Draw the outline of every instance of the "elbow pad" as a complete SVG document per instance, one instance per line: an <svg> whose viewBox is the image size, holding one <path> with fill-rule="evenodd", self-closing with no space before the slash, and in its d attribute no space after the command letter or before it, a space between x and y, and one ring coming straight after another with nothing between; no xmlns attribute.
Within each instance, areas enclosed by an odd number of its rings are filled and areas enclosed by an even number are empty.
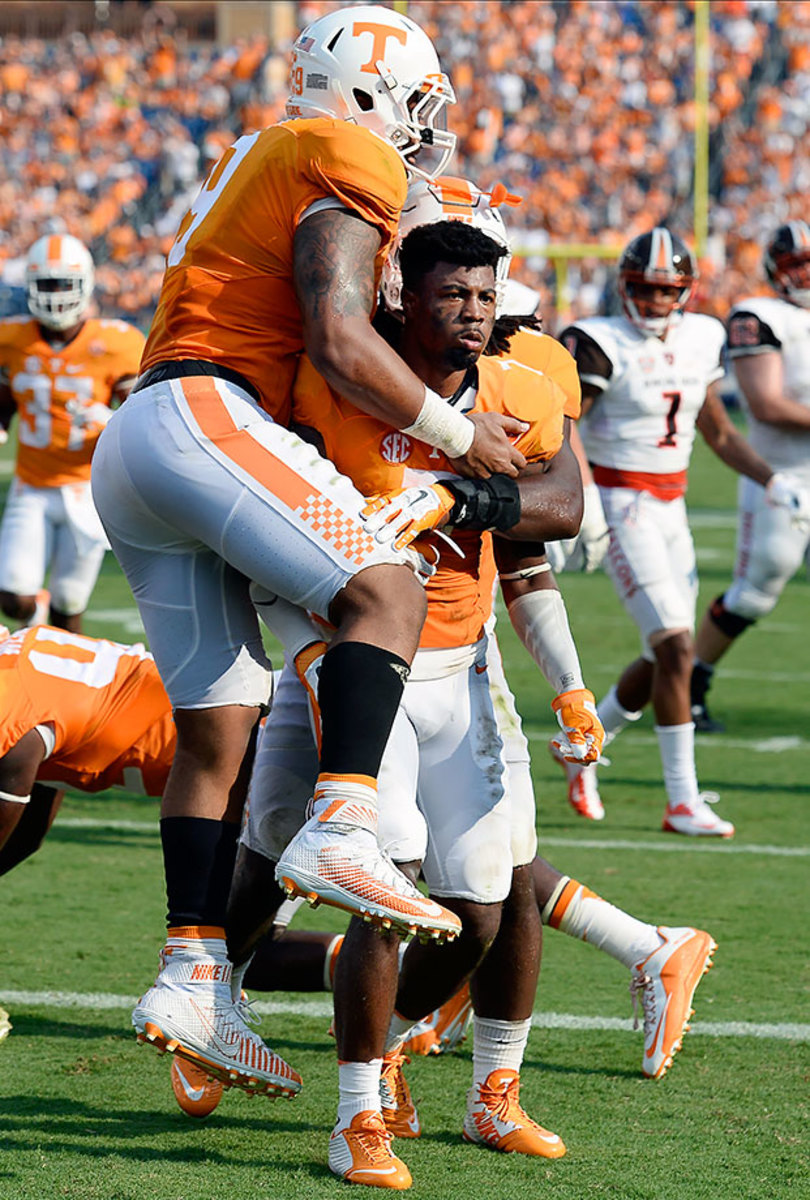
<svg viewBox="0 0 810 1200"><path fill-rule="evenodd" d="M521 501L517 481L505 475L497 474L485 480L463 479L441 479L442 486L448 488L456 501L448 516L448 523L458 529L508 531L519 522L521 514Z"/></svg>

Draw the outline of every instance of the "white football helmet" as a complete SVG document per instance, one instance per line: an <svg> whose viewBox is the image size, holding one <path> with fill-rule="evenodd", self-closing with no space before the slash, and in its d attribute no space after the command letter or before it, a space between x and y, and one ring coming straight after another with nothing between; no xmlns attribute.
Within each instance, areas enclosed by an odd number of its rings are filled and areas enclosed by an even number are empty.
<svg viewBox="0 0 810 1200"><path fill-rule="evenodd" d="M365 126L392 143L412 173L431 179L445 170L454 150L457 138L444 127L446 105L455 101L455 94L429 38L408 16L376 4L341 8L314 21L299 36L293 46L287 116L293 118L331 117Z"/></svg>
<svg viewBox="0 0 810 1200"><path fill-rule="evenodd" d="M90 253L81 241L70 235L54 234L40 237L29 250L26 266L26 287L29 312L44 326L57 331L67 329L79 323L90 302L94 283L94 268Z"/></svg>
<svg viewBox="0 0 810 1200"><path fill-rule="evenodd" d="M387 306L393 313L401 310L402 281L399 260L399 249L402 241L411 230L419 226L446 220L461 220L476 227L506 249L508 253L499 260L496 270L497 314L504 311L505 289L511 263L510 242L504 221L499 209L502 204L519 204L521 199L510 194L502 184L496 184L490 192L483 192L468 180L450 176L443 176L435 180L416 180L411 183L401 215L396 239L383 268L381 290Z"/></svg>

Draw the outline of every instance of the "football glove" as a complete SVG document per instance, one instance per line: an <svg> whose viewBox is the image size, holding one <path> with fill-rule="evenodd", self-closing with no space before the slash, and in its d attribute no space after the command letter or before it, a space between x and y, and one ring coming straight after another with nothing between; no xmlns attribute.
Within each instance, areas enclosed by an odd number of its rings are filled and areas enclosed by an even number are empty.
<svg viewBox="0 0 810 1200"><path fill-rule="evenodd" d="M765 487L766 499L771 506L785 508L790 513L792 525L800 529L810 528L810 492L803 487L802 483L789 473L780 471L773 474Z"/></svg>
<svg viewBox="0 0 810 1200"><path fill-rule="evenodd" d="M69 402L66 406L71 415L71 421L74 427L81 429L98 429L99 431L105 427L113 414L113 410L103 403L98 402L83 406L80 402Z"/></svg>
<svg viewBox="0 0 810 1200"><path fill-rule="evenodd" d="M594 763L599 760L605 737L605 731L599 719L593 694L585 688L563 692L553 700L551 706L556 715L562 732L552 739L552 744L566 761L582 764Z"/></svg>
<svg viewBox="0 0 810 1200"><path fill-rule="evenodd" d="M362 511L364 528L379 544L391 544L395 550L404 550L420 534L435 528L447 519L456 502L452 493L440 483L429 485L417 485L381 495L368 501Z"/></svg>

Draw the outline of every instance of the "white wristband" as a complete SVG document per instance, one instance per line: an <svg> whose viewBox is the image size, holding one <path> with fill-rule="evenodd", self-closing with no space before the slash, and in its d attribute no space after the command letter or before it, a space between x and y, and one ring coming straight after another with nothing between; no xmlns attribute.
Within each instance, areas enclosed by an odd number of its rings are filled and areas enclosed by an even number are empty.
<svg viewBox="0 0 810 1200"><path fill-rule="evenodd" d="M557 694L584 686L579 659L569 625L566 608L560 592L555 589L535 590L518 597L509 604L508 613L516 633Z"/></svg>
<svg viewBox="0 0 810 1200"><path fill-rule="evenodd" d="M18 795L9 793L4 791L0 791L0 800L3 800L23 804L28 804L31 798L30 794L26 795Z"/></svg>
<svg viewBox="0 0 810 1200"><path fill-rule="evenodd" d="M452 407L449 402L425 386L425 400L415 422L400 431L443 451L449 458L457 458L467 453L474 439L475 427L472 421Z"/></svg>

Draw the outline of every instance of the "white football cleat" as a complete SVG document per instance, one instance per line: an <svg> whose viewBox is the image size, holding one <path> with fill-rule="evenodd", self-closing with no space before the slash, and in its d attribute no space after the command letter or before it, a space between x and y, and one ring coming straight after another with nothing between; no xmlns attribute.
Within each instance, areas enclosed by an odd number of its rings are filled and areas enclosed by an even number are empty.
<svg viewBox="0 0 810 1200"><path fill-rule="evenodd" d="M162 952L162 967L154 984L141 998L133 1011L132 1020L139 1042L153 1045L161 1052L173 1053L193 1064L228 1087L235 1086L254 1094L292 1097L301 1089L301 1078L285 1061L272 1052L246 1022L241 1001L234 1003L231 994L231 965L226 955L223 938L179 937L171 936Z"/></svg>
<svg viewBox="0 0 810 1200"><path fill-rule="evenodd" d="M581 765L567 762L553 742L549 742L549 751L552 757L565 771L568 788L567 794L569 803L577 814L589 820L600 821L604 819L605 812L598 789L596 764Z"/></svg>
<svg viewBox="0 0 810 1200"><path fill-rule="evenodd" d="M730 838L735 834L735 826L730 822L722 819L715 814L710 806L719 802L718 793L704 792L699 795L697 803L691 808L686 805L667 806L662 823L662 830L690 836L712 836Z"/></svg>
<svg viewBox="0 0 810 1200"><path fill-rule="evenodd" d="M358 800L348 799L328 803L316 802L314 813L285 849L276 867L276 879L289 897L302 896L313 906L323 903L343 909L383 929L391 929L403 935L411 933L441 941L454 939L462 925L457 916L422 893L379 848L376 835L377 815L374 806Z"/></svg>
<svg viewBox="0 0 810 1200"><path fill-rule="evenodd" d="M707 932L688 927L676 928L659 927L657 931L663 943L651 954L634 967L630 987L634 1003L640 994L644 1015L644 1049L642 1067L643 1075L652 1078L661 1078L672 1064L674 1055L682 1048L683 1035L690 1029L689 1021L694 1011L691 1006L696 988L702 977L713 965L712 957L718 946Z"/></svg>
<svg viewBox="0 0 810 1200"><path fill-rule="evenodd" d="M8 1035L12 1028L12 1024L9 1018L9 1014L4 1008L0 1007L0 1041L4 1040Z"/></svg>

